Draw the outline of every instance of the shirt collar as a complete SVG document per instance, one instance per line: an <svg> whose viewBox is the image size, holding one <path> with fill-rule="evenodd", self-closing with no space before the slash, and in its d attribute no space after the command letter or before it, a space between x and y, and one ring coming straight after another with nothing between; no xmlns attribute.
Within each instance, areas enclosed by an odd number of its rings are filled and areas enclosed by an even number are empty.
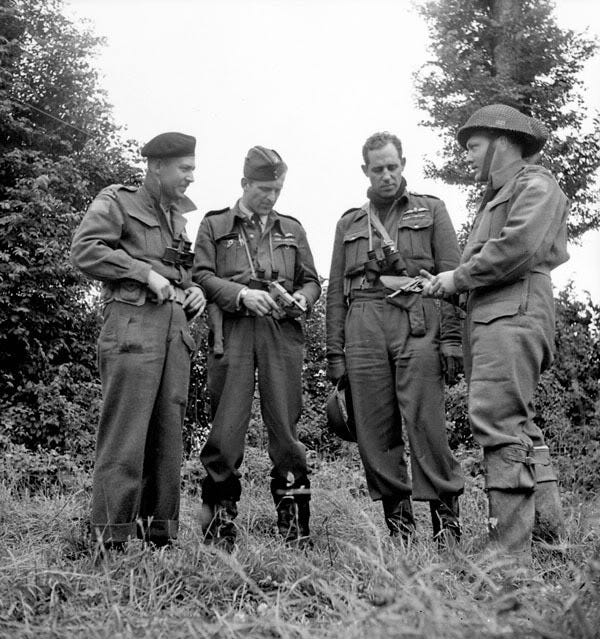
<svg viewBox="0 0 600 639"><path fill-rule="evenodd" d="M153 179L148 173L144 180L142 187L140 187L140 191L143 197L155 207L158 208L164 212L166 212L166 208L161 201L160 192L160 186L157 180ZM197 208L191 199L184 195L181 199L172 203L168 210L170 211L174 210L182 214L188 213L195 210Z"/></svg>

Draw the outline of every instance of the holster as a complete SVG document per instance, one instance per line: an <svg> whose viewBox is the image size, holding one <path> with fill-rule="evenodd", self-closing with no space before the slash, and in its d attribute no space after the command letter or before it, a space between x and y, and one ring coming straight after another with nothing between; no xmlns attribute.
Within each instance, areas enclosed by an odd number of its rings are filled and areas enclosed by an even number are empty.
<svg viewBox="0 0 600 639"><path fill-rule="evenodd" d="M207 306L207 318L208 326L210 331L209 336L209 344L212 348L213 355L216 357L221 357L224 353L223 317L223 313L220 307L215 303L209 303Z"/></svg>
<svg viewBox="0 0 600 639"><path fill-rule="evenodd" d="M399 295L385 298L387 302L404 310L407 312L410 328L410 334L415 337L423 337L426 333L426 325L423 304L420 294L413 294L409 295Z"/></svg>

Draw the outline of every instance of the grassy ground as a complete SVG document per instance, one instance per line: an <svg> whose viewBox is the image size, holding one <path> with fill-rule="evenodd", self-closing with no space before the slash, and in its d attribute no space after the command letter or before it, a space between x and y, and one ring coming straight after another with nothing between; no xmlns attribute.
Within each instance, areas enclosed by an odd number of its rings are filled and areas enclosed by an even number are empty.
<svg viewBox="0 0 600 639"><path fill-rule="evenodd" d="M125 551L98 562L85 528L90 492L85 487L69 494L20 494L10 485L0 483L0 637L21 638L187 637L216 638L422 638L541 637L551 639L600 637L600 502L565 496L569 532L560 551L536 547L531 571L516 571L482 552L484 537L485 500L480 477L471 477L462 503L464 542L455 554L439 555L432 541L427 504L416 504L420 536L409 550L388 537L379 506L369 500L355 449L349 446L345 458L327 462L314 459L312 519L313 550L288 549L274 534L274 512L268 490L268 460L263 452L250 448L245 464L244 489L239 518L240 532L237 550L230 556L202 543L198 527L200 501L193 482L187 482L182 507L182 530L176 547L153 552L134 541Z"/></svg>

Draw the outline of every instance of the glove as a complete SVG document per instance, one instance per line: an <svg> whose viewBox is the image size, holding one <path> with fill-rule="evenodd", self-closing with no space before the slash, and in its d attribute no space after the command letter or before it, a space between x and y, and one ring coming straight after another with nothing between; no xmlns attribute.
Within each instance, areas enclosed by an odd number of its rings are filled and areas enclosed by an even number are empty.
<svg viewBox="0 0 600 639"><path fill-rule="evenodd" d="M337 356L329 356L327 364L327 375L328 379L335 383L336 383L345 375L346 371L345 359L343 355Z"/></svg>
<svg viewBox="0 0 600 639"><path fill-rule="evenodd" d="M462 346L459 342L442 342L440 346L440 356L443 379L448 386L452 386L459 382L459 376L464 372Z"/></svg>
<svg viewBox="0 0 600 639"><path fill-rule="evenodd" d="M464 371L462 356L458 356L441 354L440 360L441 358L442 374L446 385L453 386L458 383L459 377Z"/></svg>

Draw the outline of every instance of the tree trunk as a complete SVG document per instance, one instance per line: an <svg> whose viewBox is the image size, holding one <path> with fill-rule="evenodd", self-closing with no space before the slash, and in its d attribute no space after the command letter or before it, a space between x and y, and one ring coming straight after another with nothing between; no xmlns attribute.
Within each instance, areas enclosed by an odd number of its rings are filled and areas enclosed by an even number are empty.
<svg viewBox="0 0 600 639"><path fill-rule="evenodd" d="M518 74L517 67L519 55L513 35L521 11L520 0L490 0L491 15L497 32L493 49L493 64L495 75L504 79L516 81Z"/></svg>

